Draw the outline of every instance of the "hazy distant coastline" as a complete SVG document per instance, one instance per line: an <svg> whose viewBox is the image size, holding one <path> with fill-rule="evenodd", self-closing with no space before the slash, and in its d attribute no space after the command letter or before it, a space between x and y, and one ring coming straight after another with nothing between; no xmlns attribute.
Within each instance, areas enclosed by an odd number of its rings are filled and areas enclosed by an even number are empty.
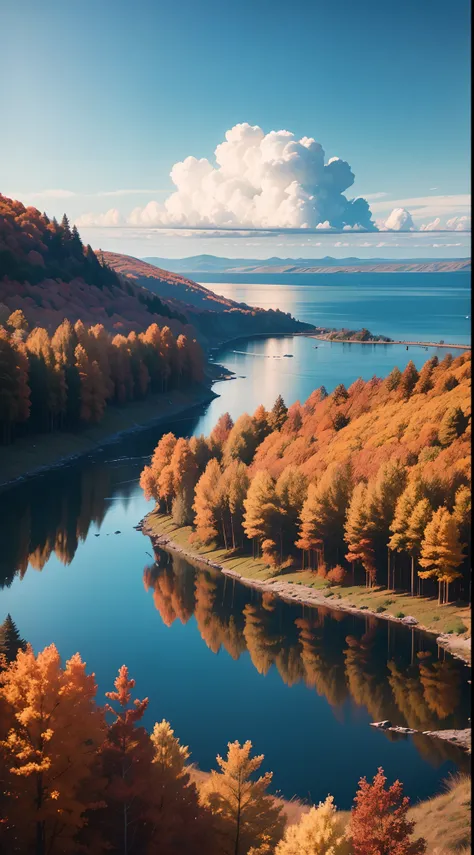
<svg viewBox="0 0 474 855"><path fill-rule="evenodd" d="M177 259L149 257L142 260L175 273L184 273L195 276L204 273L214 274L229 273L237 275L258 274L270 275L289 274L293 275L351 273L448 273L471 272L471 258L464 258L435 260L431 259L405 259L399 260L379 258L363 259L353 257L338 259L327 257L318 259L288 258L249 259L227 258L208 255L201 255Z"/></svg>

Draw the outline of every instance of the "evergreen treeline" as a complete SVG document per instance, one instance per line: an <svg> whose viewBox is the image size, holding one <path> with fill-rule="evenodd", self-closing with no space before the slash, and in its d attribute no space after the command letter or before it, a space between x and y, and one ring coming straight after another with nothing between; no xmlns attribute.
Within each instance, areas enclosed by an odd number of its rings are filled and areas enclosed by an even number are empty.
<svg viewBox="0 0 474 855"><path fill-rule="evenodd" d="M142 471L141 484L147 496L156 499L158 512L172 513L176 525L194 525L194 538L201 544L215 543L227 549L251 549L271 566L283 568L294 562L299 550L301 566L312 569L333 582L343 583L348 573L363 570L367 585L385 583L391 588L411 588L412 595L431 592L435 582L440 601L448 601L453 581L458 595L469 596L470 475L470 353L453 358L449 353L440 364L436 356L427 361L419 373L411 361L402 373L396 367L385 380L356 381L348 390L341 383L329 396L322 386L303 405L296 403L288 410L280 396L269 413L261 405L252 416L244 414L235 423L224 413L208 438L177 439L169 433L160 440L149 465Z"/></svg>
<svg viewBox="0 0 474 855"><path fill-rule="evenodd" d="M0 324L4 324L9 315L18 308L22 310L31 326L44 326L51 334L66 316L73 322L80 319L89 327L100 321L109 330L127 333L133 330L142 331L154 320L162 326L164 320L170 320L175 331L189 324L186 316L134 281L118 274L107 263L103 252L95 253L90 245L84 246L76 226L71 227L65 214L60 223L32 207L27 208L20 202L0 195Z"/></svg>
<svg viewBox="0 0 474 855"><path fill-rule="evenodd" d="M90 245L84 246L76 225L71 227L66 213L59 224L55 217L50 220L46 213L42 214L32 206L26 208L20 201L10 199L0 194L0 280L5 277L11 280L36 284L48 279L54 279L66 282L80 278L89 285L101 289L118 288L130 294L137 292L139 300L148 306L149 311L170 318L177 318L185 323L186 319L173 311L156 296L143 289L137 289L132 283L121 277L105 263L103 256L97 256Z"/></svg>
<svg viewBox="0 0 474 855"><path fill-rule="evenodd" d="M226 758L217 755L217 768L196 783L188 766L189 749L181 744L167 721L156 722L150 735L141 724L149 700L133 698L135 684L125 665L121 667L105 707L98 706L96 682L77 653L62 666L56 646L52 645L35 655L31 647L21 648L10 664L2 654L0 678L0 847L10 855L58 855L83 852L128 855L290 855L307 851L315 855L424 855L426 842L414 835L415 826L408 816L409 803L399 782L389 786L381 768L371 783L361 778L349 821L337 813L332 796L303 815L298 823L286 826L282 804L267 792L273 777L269 771L257 778L264 755L252 756L252 743L229 742Z"/></svg>
<svg viewBox="0 0 474 855"><path fill-rule="evenodd" d="M180 334L176 339L168 326L160 329L154 322L143 333L111 336L100 323L87 329L80 320L73 326L66 318L51 336L41 326L30 330L22 310L16 310L8 318L4 327L0 326L0 441L10 443L20 431L33 433L75 428L79 425L101 422L106 406L145 398L151 392L162 392L203 380L203 353L197 341Z"/></svg>

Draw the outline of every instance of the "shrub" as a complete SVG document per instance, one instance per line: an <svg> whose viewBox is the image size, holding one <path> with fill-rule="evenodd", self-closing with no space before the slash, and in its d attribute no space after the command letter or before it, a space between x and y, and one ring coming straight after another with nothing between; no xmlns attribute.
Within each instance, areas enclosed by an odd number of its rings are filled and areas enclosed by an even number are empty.
<svg viewBox="0 0 474 855"><path fill-rule="evenodd" d="M393 600L391 599L386 599L383 604L385 607L390 606L393 602Z"/></svg>
<svg viewBox="0 0 474 855"><path fill-rule="evenodd" d="M379 605L375 610L376 613L381 613L385 611L385 607L383 605Z"/></svg>
<svg viewBox="0 0 474 855"><path fill-rule="evenodd" d="M317 576L324 579L328 576L327 570L327 566L325 562L321 561L318 566L317 571Z"/></svg>
<svg viewBox="0 0 474 855"><path fill-rule="evenodd" d="M332 583L342 585L347 575L346 571L341 565L337 565L328 572L327 577Z"/></svg>
<svg viewBox="0 0 474 855"><path fill-rule="evenodd" d="M328 598L334 596L333 592L331 591L327 591L324 595L325 598Z"/></svg>
<svg viewBox="0 0 474 855"><path fill-rule="evenodd" d="M401 611L400 611L395 614L395 616L400 619L401 619L405 617L405 613Z"/></svg>

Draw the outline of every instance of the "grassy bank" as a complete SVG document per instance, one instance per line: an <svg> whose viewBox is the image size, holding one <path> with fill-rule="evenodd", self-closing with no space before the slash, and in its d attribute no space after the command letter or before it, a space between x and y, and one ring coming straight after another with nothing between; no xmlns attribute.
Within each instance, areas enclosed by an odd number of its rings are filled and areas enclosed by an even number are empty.
<svg viewBox="0 0 474 855"><path fill-rule="evenodd" d="M176 390L165 394L151 395L144 400L132 402L123 407L110 406L105 411L103 419L99 425L90 426L76 432L56 432L49 434L39 434L18 439L13 445L0 447L0 489L18 478L33 474L96 449L115 439L119 434L135 431L172 418L190 408L199 404L211 401L216 395L206 386L197 386L185 391Z"/></svg>
<svg viewBox="0 0 474 855"><path fill-rule="evenodd" d="M436 599L429 597L413 597L406 593L389 591L381 586L369 589L359 585L347 586L329 585L312 571L301 571L295 568L277 574L262 561L248 555L230 552L210 546L202 547L190 543L191 527L176 527L170 516L151 513L146 518L144 532L157 542L169 541L166 546L216 566L224 571L240 575L243 582L271 591L284 599L311 605L325 605L335 609L364 614L372 613L383 619L400 622L405 616L412 616L417 620L419 628L443 637L444 646L451 652L470 662L470 610L467 604L452 603L439 606Z"/></svg>

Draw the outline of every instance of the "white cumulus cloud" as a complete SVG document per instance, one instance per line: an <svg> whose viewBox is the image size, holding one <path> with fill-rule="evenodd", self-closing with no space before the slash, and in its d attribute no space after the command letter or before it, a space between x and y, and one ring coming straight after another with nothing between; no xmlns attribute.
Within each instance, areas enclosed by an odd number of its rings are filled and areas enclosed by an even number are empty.
<svg viewBox="0 0 474 855"><path fill-rule="evenodd" d="M441 221L441 220L438 216L436 219L431 222L427 224L422 224L420 227L420 231L436 231L440 229Z"/></svg>
<svg viewBox="0 0 474 855"><path fill-rule="evenodd" d="M188 157L173 166L170 175L176 189L162 204L152 200L143 207L134 208L128 222L136 226L172 226L238 228L345 228L343 226L373 228L370 209L364 198L349 199L343 194L355 181L349 163L334 156L325 163L325 153L320 143L309 137L296 138L289 130L272 131L266 134L260 127L242 123L228 130L223 141L215 149L215 164L204 158Z"/></svg>
<svg viewBox="0 0 474 855"><path fill-rule="evenodd" d="M401 231L414 231L415 227L410 212L404 208L394 208L386 220L379 226L380 230Z"/></svg>
<svg viewBox="0 0 474 855"><path fill-rule="evenodd" d="M446 229L454 231L471 230L471 217L467 215L463 216L454 217L446 221Z"/></svg>

